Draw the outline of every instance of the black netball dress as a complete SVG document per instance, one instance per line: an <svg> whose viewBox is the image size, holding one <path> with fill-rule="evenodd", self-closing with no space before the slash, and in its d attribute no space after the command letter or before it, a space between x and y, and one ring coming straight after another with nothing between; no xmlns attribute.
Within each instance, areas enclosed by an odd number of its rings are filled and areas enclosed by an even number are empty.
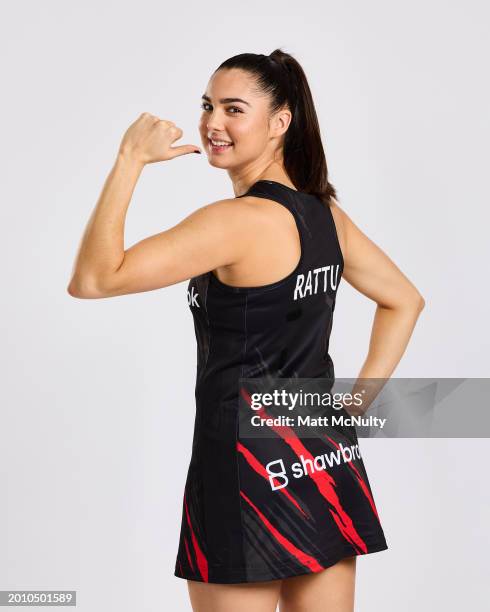
<svg viewBox="0 0 490 612"><path fill-rule="evenodd" d="M271 180L258 180L244 195L270 199L283 205L294 215L301 242L301 257L296 269L280 281L257 287L234 287L223 283L211 272L192 278L188 285L187 300L193 316L197 343L196 413L192 453L183 495L180 538L174 576L186 579L214 583L239 583L272 580L321 571L346 557L371 553L388 548L361 456L353 450L358 438L353 428L347 432L330 430L327 434L303 438L296 436L292 428L271 426L268 438L242 438L238 427L240 395L239 380L270 376L283 379L326 377L334 380L334 366L329 354L329 342L336 296L344 265L331 209L318 198ZM330 458L324 468L304 473L302 478L291 478L288 486L274 487L267 466L272 458L280 459L282 467L302 464L322 455Z"/></svg>

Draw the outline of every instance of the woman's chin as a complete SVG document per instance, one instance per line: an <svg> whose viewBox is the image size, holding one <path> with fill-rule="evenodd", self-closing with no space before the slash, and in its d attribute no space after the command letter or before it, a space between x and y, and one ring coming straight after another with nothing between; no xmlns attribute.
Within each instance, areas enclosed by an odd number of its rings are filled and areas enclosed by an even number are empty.
<svg viewBox="0 0 490 612"><path fill-rule="evenodd" d="M225 169L230 167L231 165L229 160L220 159L219 156L216 156L212 154L208 156L208 161L211 166L218 168Z"/></svg>

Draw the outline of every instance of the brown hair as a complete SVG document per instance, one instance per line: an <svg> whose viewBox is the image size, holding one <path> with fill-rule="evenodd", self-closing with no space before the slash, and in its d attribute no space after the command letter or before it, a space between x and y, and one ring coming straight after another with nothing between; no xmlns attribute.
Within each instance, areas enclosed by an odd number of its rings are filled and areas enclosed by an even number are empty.
<svg viewBox="0 0 490 612"><path fill-rule="evenodd" d="M270 108L271 114L287 105L292 114L291 122L285 134L284 145L284 164L286 172L297 189L316 196L327 204L331 203L330 197L337 199L336 190L329 181L326 159L321 137L319 124L312 96L305 73L297 60L287 53L278 48L269 55L246 53L236 55L226 60L215 70L236 68L247 71L254 76L259 90L270 96Z"/></svg>

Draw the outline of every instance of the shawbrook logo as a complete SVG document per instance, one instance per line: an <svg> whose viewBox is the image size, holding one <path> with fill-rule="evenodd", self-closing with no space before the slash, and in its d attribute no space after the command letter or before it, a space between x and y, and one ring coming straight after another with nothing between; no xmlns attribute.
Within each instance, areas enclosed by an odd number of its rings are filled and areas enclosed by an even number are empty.
<svg viewBox="0 0 490 612"><path fill-rule="evenodd" d="M358 443L350 446L345 446L339 443L339 447L336 451L332 451L316 456L312 459L306 458L301 453L300 461L291 464L290 468L293 478L297 479L313 473L319 471L334 467L342 462L346 463L352 461L357 458L361 459L360 449ZM278 459L270 462L266 465L266 469L269 476L269 481L272 490L278 490L288 485L289 480L283 459Z"/></svg>
<svg viewBox="0 0 490 612"><path fill-rule="evenodd" d="M197 298L199 294L195 291L195 287L191 287L191 291L187 290L187 295L188 305L192 307L193 306L195 306L200 307Z"/></svg>

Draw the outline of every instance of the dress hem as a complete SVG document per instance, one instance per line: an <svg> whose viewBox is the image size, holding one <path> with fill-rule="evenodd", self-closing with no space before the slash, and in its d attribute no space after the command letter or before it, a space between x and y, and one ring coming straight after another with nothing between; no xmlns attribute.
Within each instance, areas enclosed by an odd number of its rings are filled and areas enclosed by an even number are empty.
<svg viewBox="0 0 490 612"><path fill-rule="evenodd" d="M200 582L206 582L218 584L234 584L260 582L279 580L291 577L316 573L324 570L334 565L341 560L347 558L367 555L373 553L389 549L386 541L369 544L367 552L358 552L351 548L345 550L341 553L328 559L318 559L319 563L323 566L321 570L316 571L310 570L306 567L302 570L298 568L297 563L287 563L289 562L275 564L274 567L279 569L283 576L272 575L272 572L268 573L264 573L261 577L254 577L254 579L248 579L243 576L248 572L255 572L255 568L251 567L225 569L222 579L215 575L212 579L204 580L199 574L182 574L176 566L174 573L175 577L188 580ZM225 566L212 566L214 574L218 569Z"/></svg>

